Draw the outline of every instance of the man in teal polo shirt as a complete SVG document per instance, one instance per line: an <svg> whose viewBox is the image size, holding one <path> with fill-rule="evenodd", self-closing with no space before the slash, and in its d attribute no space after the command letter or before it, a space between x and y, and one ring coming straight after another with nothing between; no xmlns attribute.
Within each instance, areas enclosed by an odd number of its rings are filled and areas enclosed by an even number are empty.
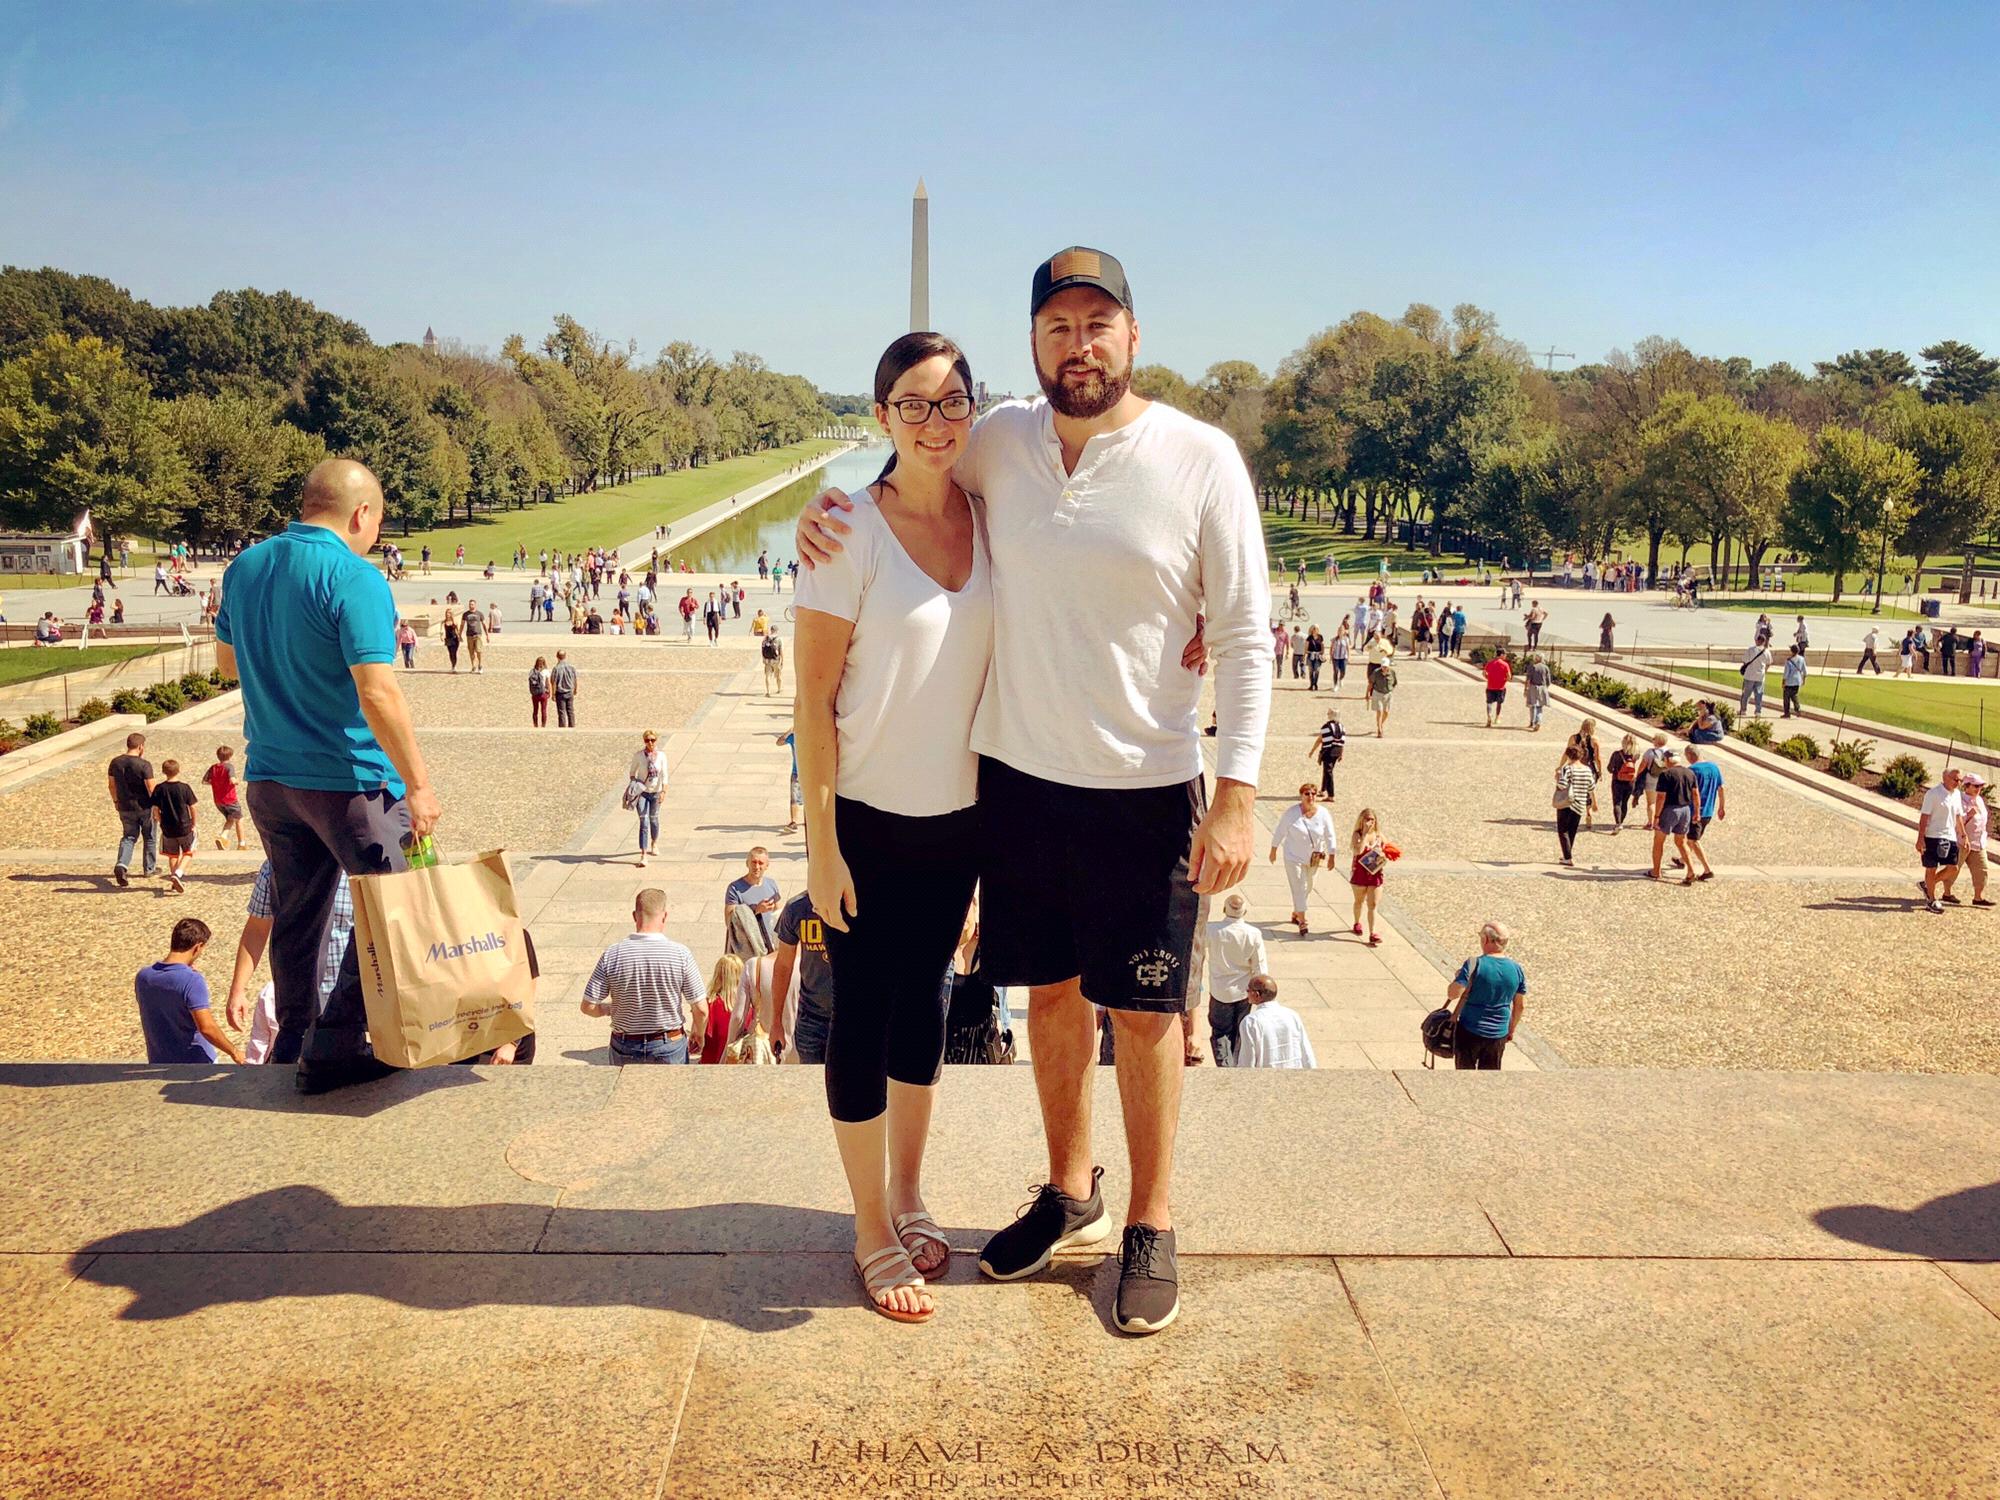
<svg viewBox="0 0 2000 1500"><path fill-rule="evenodd" d="M401 837L429 833L441 813L394 669L396 611L387 582L365 559L379 536L383 504L381 486L366 465L330 458L313 468L303 487L299 521L241 554L224 574L222 607L215 620L218 667L241 680L249 749L244 772L249 808L271 862L274 912L269 946L279 1027L268 1061L298 1063L298 1088L315 1094L391 1072L370 1053L355 948L350 944L322 1009L318 965L341 874L385 873L406 868Z"/></svg>

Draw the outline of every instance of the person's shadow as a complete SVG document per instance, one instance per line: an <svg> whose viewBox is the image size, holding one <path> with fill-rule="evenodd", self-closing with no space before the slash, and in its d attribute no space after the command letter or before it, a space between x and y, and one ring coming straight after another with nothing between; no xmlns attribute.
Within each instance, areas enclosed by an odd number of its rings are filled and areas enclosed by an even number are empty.
<svg viewBox="0 0 2000 1500"><path fill-rule="evenodd" d="M2000 1181L1938 1197L1907 1211L1881 1205L1851 1204L1823 1208L1812 1215L1817 1226L1845 1240L1896 1253L1950 1261L2000 1261Z"/></svg>
<svg viewBox="0 0 2000 1500"><path fill-rule="evenodd" d="M578 1251L528 1254L447 1248L535 1245L558 1212L546 1204L348 1205L316 1186L291 1185L257 1193L177 1224L118 1232L93 1241L72 1255L69 1269L82 1281L129 1290L133 1299L118 1316L125 1321L160 1321L231 1303L306 1296L362 1296L422 1309L450 1311L499 1304L557 1307L630 1307L721 1319L753 1333L777 1331L804 1323L818 1309L860 1307L865 1296L844 1247L851 1244L851 1216L824 1210L738 1201L671 1209L562 1209L562 1237ZM1096 1305L1108 1324L1116 1279L1116 1257L1058 1259L1047 1275ZM984 1229L946 1228L955 1255L941 1284L981 1284L971 1247L987 1235ZM217 1274L214 1255L162 1253L162 1245L253 1251L276 1242L327 1246L323 1251L239 1255L228 1275ZM800 1246L795 1253L730 1253L731 1244Z"/></svg>
<svg viewBox="0 0 2000 1500"><path fill-rule="evenodd" d="M159 1097L166 1103L273 1113L311 1114L352 1118L367 1117L436 1090L479 1085L484 1081L475 1069L462 1066L438 1066L402 1071L383 1079L310 1097L297 1093L292 1065L93 1063L0 1064L0 1085L10 1088L61 1088L147 1081L159 1082Z"/></svg>

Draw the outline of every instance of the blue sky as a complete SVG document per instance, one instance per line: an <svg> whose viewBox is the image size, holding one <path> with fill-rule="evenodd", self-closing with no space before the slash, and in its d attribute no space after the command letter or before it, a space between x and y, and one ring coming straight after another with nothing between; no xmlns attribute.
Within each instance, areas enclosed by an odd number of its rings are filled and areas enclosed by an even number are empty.
<svg viewBox="0 0 2000 1500"><path fill-rule="evenodd" d="M1510 336L1592 358L1656 332L1710 353L1805 362L1857 346L1917 347L1947 335L2000 351L2000 6L1356 4L1026 7L973 4L664 5L625 0L344 3L339 0L0 0L0 261L102 273L156 302L200 301L222 286L286 287L360 321L381 341L438 333L494 348L512 330L537 335L560 310L651 352L672 337L756 352L833 390L864 389L878 351L906 322L909 193L921 173L932 191L932 322L965 342L977 372L998 388L1030 389L1025 297L1034 262L1071 241L1113 250L1132 275L1147 358L1192 374L1232 356L1269 368L1313 332L1364 306L1392 316L1413 300L1488 306Z"/></svg>

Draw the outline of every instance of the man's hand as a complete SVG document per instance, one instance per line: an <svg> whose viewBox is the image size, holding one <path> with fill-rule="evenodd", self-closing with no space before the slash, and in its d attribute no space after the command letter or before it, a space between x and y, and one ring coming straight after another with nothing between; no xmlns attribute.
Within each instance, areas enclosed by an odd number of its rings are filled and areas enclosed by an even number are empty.
<svg viewBox="0 0 2000 1500"><path fill-rule="evenodd" d="M247 996L239 990L232 990L227 999L225 1006L225 1020L230 1029L239 1032L243 1030L248 1019L249 1009Z"/></svg>
<svg viewBox="0 0 2000 1500"><path fill-rule="evenodd" d="M412 834L418 837L426 836L434 829L441 817L441 807L434 791L428 786L410 787L405 795Z"/></svg>
<svg viewBox="0 0 2000 1500"><path fill-rule="evenodd" d="M814 499L800 515L795 532L795 544L799 558L809 569L830 560L845 548L839 538L851 532L852 527L832 514L835 509L850 510L853 503L839 490L827 489Z"/></svg>
<svg viewBox="0 0 2000 1500"><path fill-rule="evenodd" d="M1217 781L1215 799L1194 834L1189 857L1189 880L1199 894L1211 895L1239 884L1246 875L1254 842L1254 785L1225 779Z"/></svg>
<svg viewBox="0 0 2000 1500"><path fill-rule="evenodd" d="M1205 616L1198 613L1194 633L1184 647L1181 659L1182 667L1204 677L1208 660L1204 641Z"/></svg>

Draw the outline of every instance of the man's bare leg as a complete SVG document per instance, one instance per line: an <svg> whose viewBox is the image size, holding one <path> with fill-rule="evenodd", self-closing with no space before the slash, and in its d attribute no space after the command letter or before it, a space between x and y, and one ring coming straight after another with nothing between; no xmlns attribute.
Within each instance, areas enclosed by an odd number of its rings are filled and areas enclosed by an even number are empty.
<svg viewBox="0 0 2000 1500"><path fill-rule="evenodd" d="M1082 996L1079 980L1073 979L1057 984L1029 988L1028 1028L1033 1070L1048 1145L1050 1181L1064 1194L1078 1200L1088 1199L1092 1191L1092 1076L1097 1050L1097 1028L1094 1009Z"/></svg>
<svg viewBox="0 0 2000 1500"><path fill-rule="evenodd" d="M1143 1223L1164 1231L1172 1227L1170 1196L1173 1155L1185 1063L1180 1046L1178 1016L1170 1012L1139 1012L1112 1010L1116 1070L1129 1154L1131 1189L1126 1224Z"/></svg>

